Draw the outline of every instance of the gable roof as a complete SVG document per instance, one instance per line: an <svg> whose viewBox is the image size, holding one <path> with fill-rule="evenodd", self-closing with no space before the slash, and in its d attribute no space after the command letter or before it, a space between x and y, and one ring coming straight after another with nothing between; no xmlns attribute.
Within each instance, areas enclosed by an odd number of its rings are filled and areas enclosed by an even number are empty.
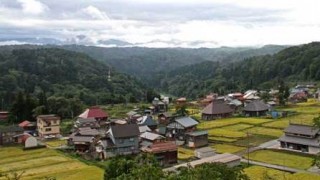
<svg viewBox="0 0 320 180"><path fill-rule="evenodd" d="M192 131L194 132L186 133L187 134L190 136L195 136L208 135L208 131Z"/></svg>
<svg viewBox="0 0 320 180"><path fill-rule="evenodd" d="M87 109L81 114L77 117L84 118L106 118L108 117L107 113L103 111L100 107L96 106L93 106Z"/></svg>
<svg viewBox="0 0 320 180"><path fill-rule="evenodd" d="M283 131L286 133L301 134L310 136L314 136L319 132L319 128L318 128L311 126L295 124L291 124Z"/></svg>
<svg viewBox="0 0 320 180"><path fill-rule="evenodd" d="M24 129L18 126L8 126L6 127L1 127L0 129L0 133L7 132L19 132L23 133L24 130L22 130Z"/></svg>
<svg viewBox="0 0 320 180"><path fill-rule="evenodd" d="M100 134L98 130L95 129L91 129L90 127L88 128L79 128L79 132L78 133L83 136L95 136Z"/></svg>
<svg viewBox="0 0 320 180"><path fill-rule="evenodd" d="M159 116L163 116L167 118L173 117L173 114L169 112L165 112L158 115Z"/></svg>
<svg viewBox="0 0 320 180"><path fill-rule="evenodd" d="M24 121L20 123L19 122L19 127L23 127L21 128L28 126L30 123L31 122L26 120Z"/></svg>
<svg viewBox="0 0 320 180"><path fill-rule="evenodd" d="M142 149L143 151L147 152L156 153L170 151L177 151L178 148L176 144L172 142L163 142L161 143L157 143L153 144L146 148Z"/></svg>
<svg viewBox="0 0 320 180"><path fill-rule="evenodd" d="M144 116L139 118L138 117L137 122L140 126L141 125L154 126L158 124L152 119L152 116Z"/></svg>
<svg viewBox="0 0 320 180"><path fill-rule="evenodd" d="M213 115L220 114L226 114L234 112L232 111L234 110L229 107L229 106L222 102L214 101L212 102L203 109L202 112L204 114L215 114Z"/></svg>
<svg viewBox="0 0 320 180"><path fill-rule="evenodd" d="M267 111L269 109L268 105L263 102L264 101L259 100L255 100L251 102L244 107L244 111L255 111L253 112L260 111Z"/></svg>
<svg viewBox="0 0 320 180"><path fill-rule="evenodd" d="M161 139L165 138L161 135L150 132L145 132L140 135L141 138L153 141L157 139Z"/></svg>
<svg viewBox="0 0 320 180"><path fill-rule="evenodd" d="M125 124L123 125L119 125L111 126L110 128L114 137L117 138L121 138L130 137L139 136L140 132L139 131L138 125L136 124Z"/></svg>
<svg viewBox="0 0 320 180"><path fill-rule="evenodd" d="M188 116L184 116L186 117L179 117L175 119L176 122L180 124L184 127L186 128L194 126L200 123L197 122L197 121L192 118Z"/></svg>
<svg viewBox="0 0 320 180"><path fill-rule="evenodd" d="M145 133L143 132L151 131L151 130L148 126L144 125L145 126L139 126L139 129L140 133Z"/></svg>

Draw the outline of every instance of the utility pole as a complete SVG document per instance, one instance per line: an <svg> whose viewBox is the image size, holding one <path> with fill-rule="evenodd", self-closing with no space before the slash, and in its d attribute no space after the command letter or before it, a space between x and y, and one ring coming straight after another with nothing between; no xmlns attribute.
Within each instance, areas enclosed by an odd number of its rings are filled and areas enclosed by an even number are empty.
<svg viewBox="0 0 320 180"><path fill-rule="evenodd" d="M250 163L249 158L250 150L249 152L250 148L250 142L249 135L249 131L247 131L247 137L248 141L247 148L247 157L248 155L247 160L248 160L247 163L249 167L249 161Z"/></svg>

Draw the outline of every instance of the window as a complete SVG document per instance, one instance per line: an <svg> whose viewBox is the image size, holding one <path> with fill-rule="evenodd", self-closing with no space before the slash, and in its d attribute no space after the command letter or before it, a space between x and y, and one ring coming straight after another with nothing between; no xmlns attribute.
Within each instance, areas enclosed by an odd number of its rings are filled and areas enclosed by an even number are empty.
<svg viewBox="0 0 320 180"><path fill-rule="evenodd" d="M119 143L123 143L125 141L123 139L119 139Z"/></svg>
<svg viewBox="0 0 320 180"><path fill-rule="evenodd" d="M51 128L46 128L45 130L46 132L51 131Z"/></svg>
<svg viewBox="0 0 320 180"><path fill-rule="evenodd" d="M134 138L130 138L130 141L133 142L134 140Z"/></svg>

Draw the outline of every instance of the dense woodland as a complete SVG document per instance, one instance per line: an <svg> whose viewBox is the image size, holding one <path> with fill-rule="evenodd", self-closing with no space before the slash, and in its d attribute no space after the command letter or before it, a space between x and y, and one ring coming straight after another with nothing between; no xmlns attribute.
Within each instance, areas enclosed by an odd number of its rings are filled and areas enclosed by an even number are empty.
<svg viewBox="0 0 320 180"><path fill-rule="evenodd" d="M306 45L291 47L281 51L273 55L258 56L245 59L242 61L224 64L220 62L212 62L208 61L175 69L175 70L161 72L154 76L153 82L159 82L152 85L164 92L175 95L191 97L195 98L207 94L205 93L216 92L222 94L234 91L244 91L248 89L258 89L262 90L272 88L277 88L280 81L285 81L293 85L300 82L320 81L320 43L311 43Z"/></svg>
<svg viewBox="0 0 320 180"><path fill-rule="evenodd" d="M0 92L1 108L5 109L9 109L13 106L20 106L28 104L28 107L39 107L35 110L41 112L39 106L45 106L43 113L57 113L63 116L68 116L77 115L78 111L71 112L70 106L106 104L129 102L134 102L154 98L154 92L145 87L133 77L119 73L104 63L95 60L84 54L54 48L46 49L42 48L40 49L14 49L7 51L0 51ZM109 69L111 76L110 81L108 78Z"/></svg>

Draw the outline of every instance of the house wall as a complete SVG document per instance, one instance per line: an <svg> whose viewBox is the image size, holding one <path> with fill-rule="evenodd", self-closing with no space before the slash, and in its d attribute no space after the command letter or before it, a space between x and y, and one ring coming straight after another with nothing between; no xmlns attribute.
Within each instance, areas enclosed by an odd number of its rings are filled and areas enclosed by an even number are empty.
<svg viewBox="0 0 320 180"><path fill-rule="evenodd" d="M42 119L38 118L37 121L37 126L40 138L41 137L42 137L46 135L55 135L60 134L60 120L55 120L49 121L52 123L48 124L44 121Z"/></svg>
<svg viewBox="0 0 320 180"><path fill-rule="evenodd" d="M177 151L168 151L164 152L156 153L154 155L159 162L160 165L164 166L168 166L168 165L177 163L177 153L178 155Z"/></svg>
<svg viewBox="0 0 320 180"><path fill-rule="evenodd" d="M202 135L200 136L189 136L187 139L187 145L192 148L195 148L204 146L208 144L208 135Z"/></svg>
<svg viewBox="0 0 320 180"><path fill-rule="evenodd" d="M320 152L320 147L315 147L309 146L309 153L312 154L316 154Z"/></svg>
<svg viewBox="0 0 320 180"><path fill-rule="evenodd" d="M139 141L138 137L132 137L128 138L119 138L115 139L116 149L116 153L119 154L133 154L139 152Z"/></svg>
<svg viewBox="0 0 320 180"><path fill-rule="evenodd" d="M19 143L22 141L21 138L18 137L14 138L13 136L19 135L23 133L23 131L19 131L17 132L4 132L0 133L0 145L4 145L8 144Z"/></svg>

